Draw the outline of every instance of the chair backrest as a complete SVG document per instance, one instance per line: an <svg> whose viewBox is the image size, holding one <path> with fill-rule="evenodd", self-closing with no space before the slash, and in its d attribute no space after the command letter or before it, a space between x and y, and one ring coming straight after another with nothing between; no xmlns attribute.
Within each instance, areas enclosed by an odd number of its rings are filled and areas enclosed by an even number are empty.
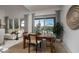
<svg viewBox="0 0 79 59"><path fill-rule="evenodd" d="M37 34L29 34L28 36L30 40L36 40L36 38Z"/></svg>
<svg viewBox="0 0 79 59"><path fill-rule="evenodd" d="M37 43L38 42L37 38L38 40L37 35L40 35L36 33L31 33L27 36L29 37L29 41L32 43Z"/></svg>
<svg viewBox="0 0 79 59"><path fill-rule="evenodd" d="M28 39L28 34L27 33L29 32L24 32L23 35L23 39Z"/></svg>
<svg viewBox="0 0 79 59"><path fill-rule="evenodd" d="M30 34L28 35L29 43L37 44L36 43L36 34Z"/></svg>

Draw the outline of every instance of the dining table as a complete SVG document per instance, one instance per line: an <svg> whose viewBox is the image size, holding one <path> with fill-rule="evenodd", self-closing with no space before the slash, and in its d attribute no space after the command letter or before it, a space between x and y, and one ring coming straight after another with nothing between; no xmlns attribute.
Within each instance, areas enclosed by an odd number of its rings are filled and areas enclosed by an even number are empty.
<svg viewBox="0 0 79 59"><path fill-rule="evenodd" d="M54 47L53 43L54 43L56 39L55 36L54 36L50 34L39 34L41 35L36 35L36 44L38 40L40 40L47 39L45 40L50 42L50 52L52 53L54 48L53 45ZM28 39L28 36L26 35L23 36L26 38L23 38L23 47L25 50L26 39ZM37 48L39 47L36 47L36 51L37 53ZM31 34L35 34L33 33L28 33ZM30 39L29 42L30 44ZM29 48L30 48L30 47L29 46Z"/></svg>

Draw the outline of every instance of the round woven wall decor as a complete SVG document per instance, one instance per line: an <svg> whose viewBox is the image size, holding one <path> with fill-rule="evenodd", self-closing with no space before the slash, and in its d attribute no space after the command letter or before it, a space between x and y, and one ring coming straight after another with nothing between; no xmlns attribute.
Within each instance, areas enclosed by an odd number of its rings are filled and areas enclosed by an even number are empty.
<svg viewBox="0 0 79 59"><path fill-rule="evenodd" d="M67 19L67 24L69 27L70 28L73 30L75 30L79 28L79 5L75 5L71 7L68 12L66 18L67 18L66 21Z"/></svg>

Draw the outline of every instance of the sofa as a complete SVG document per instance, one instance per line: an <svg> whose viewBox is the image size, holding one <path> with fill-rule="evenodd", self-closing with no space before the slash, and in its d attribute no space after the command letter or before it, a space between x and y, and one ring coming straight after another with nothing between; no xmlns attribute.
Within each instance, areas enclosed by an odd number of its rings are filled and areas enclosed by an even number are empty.
<svg viewBox="0 0 79 59"><path fill-rule="evenodd" d="M10 39L15 40L17 36L15 35L17 34L12 34L6 33L4 37L6 39Z"/></svg>
<svg viewBox="0 0 79 59"><path fill-rule="evenodd" d="M17 38L17 35L18 35L18 38L22 37L22 34L23 34L23 30L9 30L9 32L8 33L6 33L4 37L5 39L11 39L11 40L15 40ZM18 33L18 34L17 33Z"/></svg>

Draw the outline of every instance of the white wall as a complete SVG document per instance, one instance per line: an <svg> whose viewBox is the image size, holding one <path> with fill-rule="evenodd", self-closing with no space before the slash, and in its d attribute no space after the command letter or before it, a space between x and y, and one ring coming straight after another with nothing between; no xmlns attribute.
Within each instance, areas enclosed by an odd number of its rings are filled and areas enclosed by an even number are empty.
<svg viewBox="0 0 79 59"><path fill-rule="evenodd" d="M63 9L61 13L61 19L64 26L64 39L63 40L65 44L70 50L72 52L79 52L79 29L77 30L72 30L67 26L66 19L66 15L68 11L71 6L70 5L66 5L62 7L64 8Z"/></svg>
<svg viewBox="0 0 79 59"><path fill-rule="evenodd" d="M50 10L45 10L33 12L35 13L35 16L45 15L56 14L56 10L48 9Z"/></svg>
<svg viewBox="0 0 79 59"><path fill-rule="evenodd" d="M0 44L3 44L4 41L5 29L0 29Z"/></svg>
<svg viewBox="0 0 79 59"><path fill-rule="evenodd" d="M24 18L24 14L26 14L28 10L22 5L11 5L3 7L5 8L5 12L6 16L9 16L11 18Z"/></svg>
<svg viewBox="0 0 79 59"><path fill-rule="evenodd" d="M30 12L28 15L28 31L29 33L32 32L32 14Z"/></svg>
<svg viewBox="0 0 79 59"><path fill-rule="evenodd" d="M32 13L29 13L24 15L25 24L24 31L29 33L32 32Z"/></svg>
<svg viewBox="0 0 79 59"><path fill-rule="evenodd" d="M3 10L1 6L0 5L0 16L1 24L4 22L5 12L4 8Z"/></svg>
<svg viewBox="0 0 79 59"><path fill-rule="evenodd" d="M22 5L0 5L0 18L2 18L6 16L10 16L10 18L14 18L12 17L19 18L23 18L24 17L24 13L25 14L29 11Z"/></svg>
<svg viewBox="0 0 79 59"><path fill-rule="evenodd" d="M5 11L1 9L0 10L0 19L4 19L5 15Z"/></svg>
<svg viewBox="0 0 79 59"><path fill-rule="evenodd" d="M9 16L11 18L23 18L24 17L25 11L15 10L11 11L13 10L9 10L7 11L6 12L6 16Z"/></svg>

